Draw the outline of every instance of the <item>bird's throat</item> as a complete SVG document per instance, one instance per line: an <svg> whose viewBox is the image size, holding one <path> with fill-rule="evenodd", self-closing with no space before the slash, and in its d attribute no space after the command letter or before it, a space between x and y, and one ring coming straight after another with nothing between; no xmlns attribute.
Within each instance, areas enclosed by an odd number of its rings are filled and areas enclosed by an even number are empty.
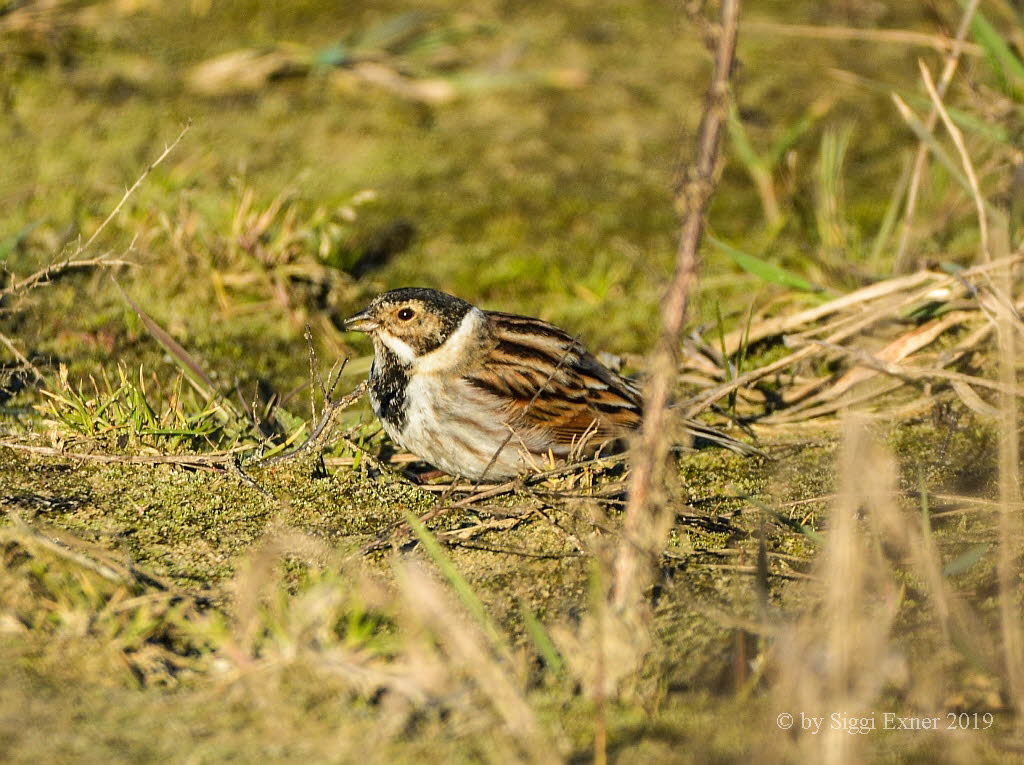
<svg viewBox="0 0 1024 765"><path fill-rule="evenodd" d="M375 357L369 374L370 399L375 413L388 427L389 431L401 432L407 423L406 392L409 380L407 367L392 350L382 343L375 343Z"/></svg>

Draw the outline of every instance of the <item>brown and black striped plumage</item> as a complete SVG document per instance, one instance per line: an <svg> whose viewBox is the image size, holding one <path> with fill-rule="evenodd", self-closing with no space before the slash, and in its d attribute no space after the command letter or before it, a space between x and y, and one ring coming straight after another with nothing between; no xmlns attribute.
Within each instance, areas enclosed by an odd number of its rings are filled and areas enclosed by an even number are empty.
<svg viewBox="0 0 1024 765"><path fill-rule="evenodd" d="M466 375L470 383L505 400L504 409L512 420L522 425L548 429L557 445L573 445L586 434L596 445L622 435L638 426L642 416L642 405L639 391L630 383L601 364L567 333L541 320L498 312L485 312L492 335L487 362Z"/></svg>
<svg viewBox="0 0 1024 765"><path fill-rule="evenodd" d="M379 295L366 309L347 320L346 327L370 334L376 353L369 377L370 402L391 438L407 450L448 473L475 479L502 479L545 465L550 459L589 453L637 428L642 419L642 399L636 386L598 362L579 342L560 329L539 319L481 310L451 295L423 288L404 288ZM685 425L693 434L743 452L747 446L696 422Z"/></svg>

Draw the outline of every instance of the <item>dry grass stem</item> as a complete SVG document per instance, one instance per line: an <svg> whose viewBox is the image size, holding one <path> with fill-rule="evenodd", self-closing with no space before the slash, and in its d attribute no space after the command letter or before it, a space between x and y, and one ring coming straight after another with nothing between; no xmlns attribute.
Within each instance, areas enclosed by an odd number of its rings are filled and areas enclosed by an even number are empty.
<svg viewBox="0 0 1024 765"><path fill-rule="evenodd" d="M981 244L981 261L990 262L992 258L989 243L989 232L984 200L981 194L979 183L961 132L950 117L943 104L942 99L935 85L930 71L924 63L919 60L918 64L924 84L933 104L934 111L938 113L959 154L965 174L970 184L977 212Z"/></svg>
<svg viewBox="0 0 1024 765"><path fill-rule="evenodd" d="M909 250L914 224L915 213L929 147L922 140L918 145L904 208L904 218L899 241L893 263L893 273L899 273L907 269L909 262ZM968 0L954 39L954 43L947 56L941 77L936 89L940 99L944 96L956 72L961 55L967 45L965 41L980 0ZM933 131L939 118L938 110L933 106L925 121L925 127L929 132Z"/></svg>
<svg viewBox="0 0 1024 765"><path fill-rule="evenodd" d="M714 374L688 375L688 380L706 386L685 402L687 416L693 417L738 390L750 416L760 422L780 424L834 413L844 405L867 403L900 386L874 380L880 372L905 381L943 382L962 392L967 386L996 391L1003 389L1000 382L943 368L970 361L974 352L981 349L1001 316L1006 316L1016 325L1024 327L1019 317L1024 301L1012 301L1005 290L994 288L991 275L1007 270L1016 271L1021 255L1003 255L991 261L951 274L924 271L890 279L788 319L768 318L751 323L748 334L759 343L779 338L794 352L738 375ZM766 416L756 412L758 397L750 386L773 375L785 378L785 384L773 399L775 410ZM808 376L805 371L811 363L845 363L838 371ZM962 396L970 408L986 412L985 402L968 392ZM922 323L918 317L922 311L938 316ZM940 340L945 342L940 351L927 351ZM862 345L877 345L869 352ZM905 326L901 335L893 332Z"/></svg>
<svg viewBox="0 0 1024 765"><path fill-rule="evenodd" d="M659 553L667 530L665 514L659 506L664 463L670 446L667 436L670 417L668 406L675 382L679 341L686 316L689 294L697 275L699 246L703 232L704 216L715 187L715 178L721 136L728 116L729 83L732 72L739 24L740 0L723 0L714 59L714 71L698 133L695 160L677 194L677 203L684 215L674 274L662 304L662 332L650 360L651 377L646 389L644 421L633 450L635 456L629 498L625 513L624 530L625 537L643 540L643 553L631 544L623 544L616 559L613 583L613 603L619 611L635 607L648 581L651 555Z"/></svg>
<svg viewBox="0 0 1024 765"><path fill-rule="evenodd" d="M890 362L866 352L847 348L828 342L811 340L809 343L850 357L858 363L880 372L909 381L935 379L961 383L991 389L1012 396L1024 396L1024 389L1015 384L1007 384L1001 381L993 381L985 378L942 370L937 368L929 369L904 366Z"/></svg>
<svg viewBox="0 0 1024 765"><path fill-rule="evenodd" d="M61 544L52 537L34 528L24 521L19 513L12 507L8 507L6 513L15 531L22 540L45 549L52 554L85 569L89 570L112 582L122 584L130 580L126 573L113 566L106 564L80 552L65 544Z"/></svg>
<svg viewBox="0 0 1024 765"><path fill-rule="evenodd" d="M772 35L795 37L816 40L849 41L862 41L932 48L942 53L952 54L957 51L963 54L974 56L984 55L983 49L978 45L964 41L962 37L951 39L944 36L899 29L875 29L835 26L807 25L752 21L746 23L745 27L754 33L763 32Z"/></svg>
<svg viewBox="0 0 1024 765"><path fill-rule="evenodd" d="M919 286L935 279L938 274L923 270L906 276L881 281L859 289L812 308L793 314L774 317L757 322L748 328L740 327L727 334L723 343L728 354L736 353L743 343L752 344L771 337L782 335L813 323L827 316L841 313L847 309L862 306L881 298Z"/></svg>
<svg viewBox="0 0 1024 765"><path fill-rule="evenodd" d="M1019 403L1013 391L1018 386L1019 321L1007 311L999 311L996 323L999 375L1001 386L999 404L1001 415L999 438L999 496L1002 507L1000 514L998 561L999 599L1005 667L1011 701L1019 715L1024 709L1024 634L1019 596L1021 586L1020 563L1022 537L1020 471ZM1001 293L1011 295L1012 284L1010 272L1008 268L999 274Z"/></svg>
<svg viewBox="0 0 1024 765"><path fill-rule="evenodd" d="M553 763L559 760L557 750L547 738L507 667L496 655L485 634L476 623L467 618L440 586L418 564L402 563L395 567L407 614L414 617L424 629L435 635L444 649L451 669L464 674L472 679L478 692L486 698L503 720L514 743L525 761L533 763Z"/></svg>
<svg viewBox="0 0 1024 765"><path fill-rule="evenodd" d="M0 447L35 454L40 456L81 461L114 464L127 464L215 466L228 465L236 459L237 455L256 448L250 445L241 446L234 450L213 454L175 455L141 455L76 452L7 440L0 441Z"/></svg>
<svg viewBox="0 0 1024 765"><path fill-rule="evenodd" d="M127 201L140 186L148 176L177 146L184 137L191 127L191 121L188 121L174 140L164 148L163 152L147 167L131 186L127 189L122 197L107 217L93 233L85 243L79 246L71 257L73 259L88 249L96 239L119 212Z"/></svg>
<svg viewBox="0 0 1024 765"><path fill-rule="evenodd" d="M869 441L859 423L848 420L839 462L841 487L829 518L827 544L815 567L822 582L820 608L780 631L777 646L779 677L775 691L779 710L827 718L833 713L857 720L871 709L884 685L904 672L902 660L892 644L891 631L903 594L882 563L877 546L869 545L858 520L859 512L879 513L879 508L890 506L896 493L896 472L893 460ZM795 741L802 760L840 765L863 761L864 736L850 735L850 731L827 725L816 736L803 733ZM873 476L868 483L860 479L865 475Z"/></svg>

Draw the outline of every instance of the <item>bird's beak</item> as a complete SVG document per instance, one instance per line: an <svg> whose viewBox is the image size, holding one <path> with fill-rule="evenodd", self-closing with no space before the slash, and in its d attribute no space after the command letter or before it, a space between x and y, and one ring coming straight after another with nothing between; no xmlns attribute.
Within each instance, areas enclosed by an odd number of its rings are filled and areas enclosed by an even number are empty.
<svg viewBox="0 0 1024 765"><path fill-rule="evenodd" d="M377 329L378 325L370 316L366 309L355 314L344 321L345 330L351 331L368 333Z"/></svg>

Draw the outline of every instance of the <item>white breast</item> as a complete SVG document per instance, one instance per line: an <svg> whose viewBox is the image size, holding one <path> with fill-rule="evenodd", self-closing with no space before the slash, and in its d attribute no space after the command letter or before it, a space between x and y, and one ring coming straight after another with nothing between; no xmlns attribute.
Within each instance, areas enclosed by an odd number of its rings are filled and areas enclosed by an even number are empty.
<svg viewBox="0 0 1024 765"><path fill-rule="evenodd" d="M494 398L458 378L419 374L413 376L407 388L407 423L401 434L391 433L392 437L404 448L445 472L472 479L502 480L542 466L544 448L535 436L528 434L511 434Z"/></svg>
<svg viewBox="0 0 1024 765"><path fill-rule="evenodd" d="M467 382L461 377L460 368L478 352L476 345L485 316L479 309L472 308L465 316L457 329L442 346L423 356L415 357L408 345L389 335L380 338L397 356L408 364L409 381L405 390L405 425L401 431L384 423L388 435L405 449L447 473L471 479L501 480L541 467L549 441L538 433L509 431L499 399Z"/></svg>

